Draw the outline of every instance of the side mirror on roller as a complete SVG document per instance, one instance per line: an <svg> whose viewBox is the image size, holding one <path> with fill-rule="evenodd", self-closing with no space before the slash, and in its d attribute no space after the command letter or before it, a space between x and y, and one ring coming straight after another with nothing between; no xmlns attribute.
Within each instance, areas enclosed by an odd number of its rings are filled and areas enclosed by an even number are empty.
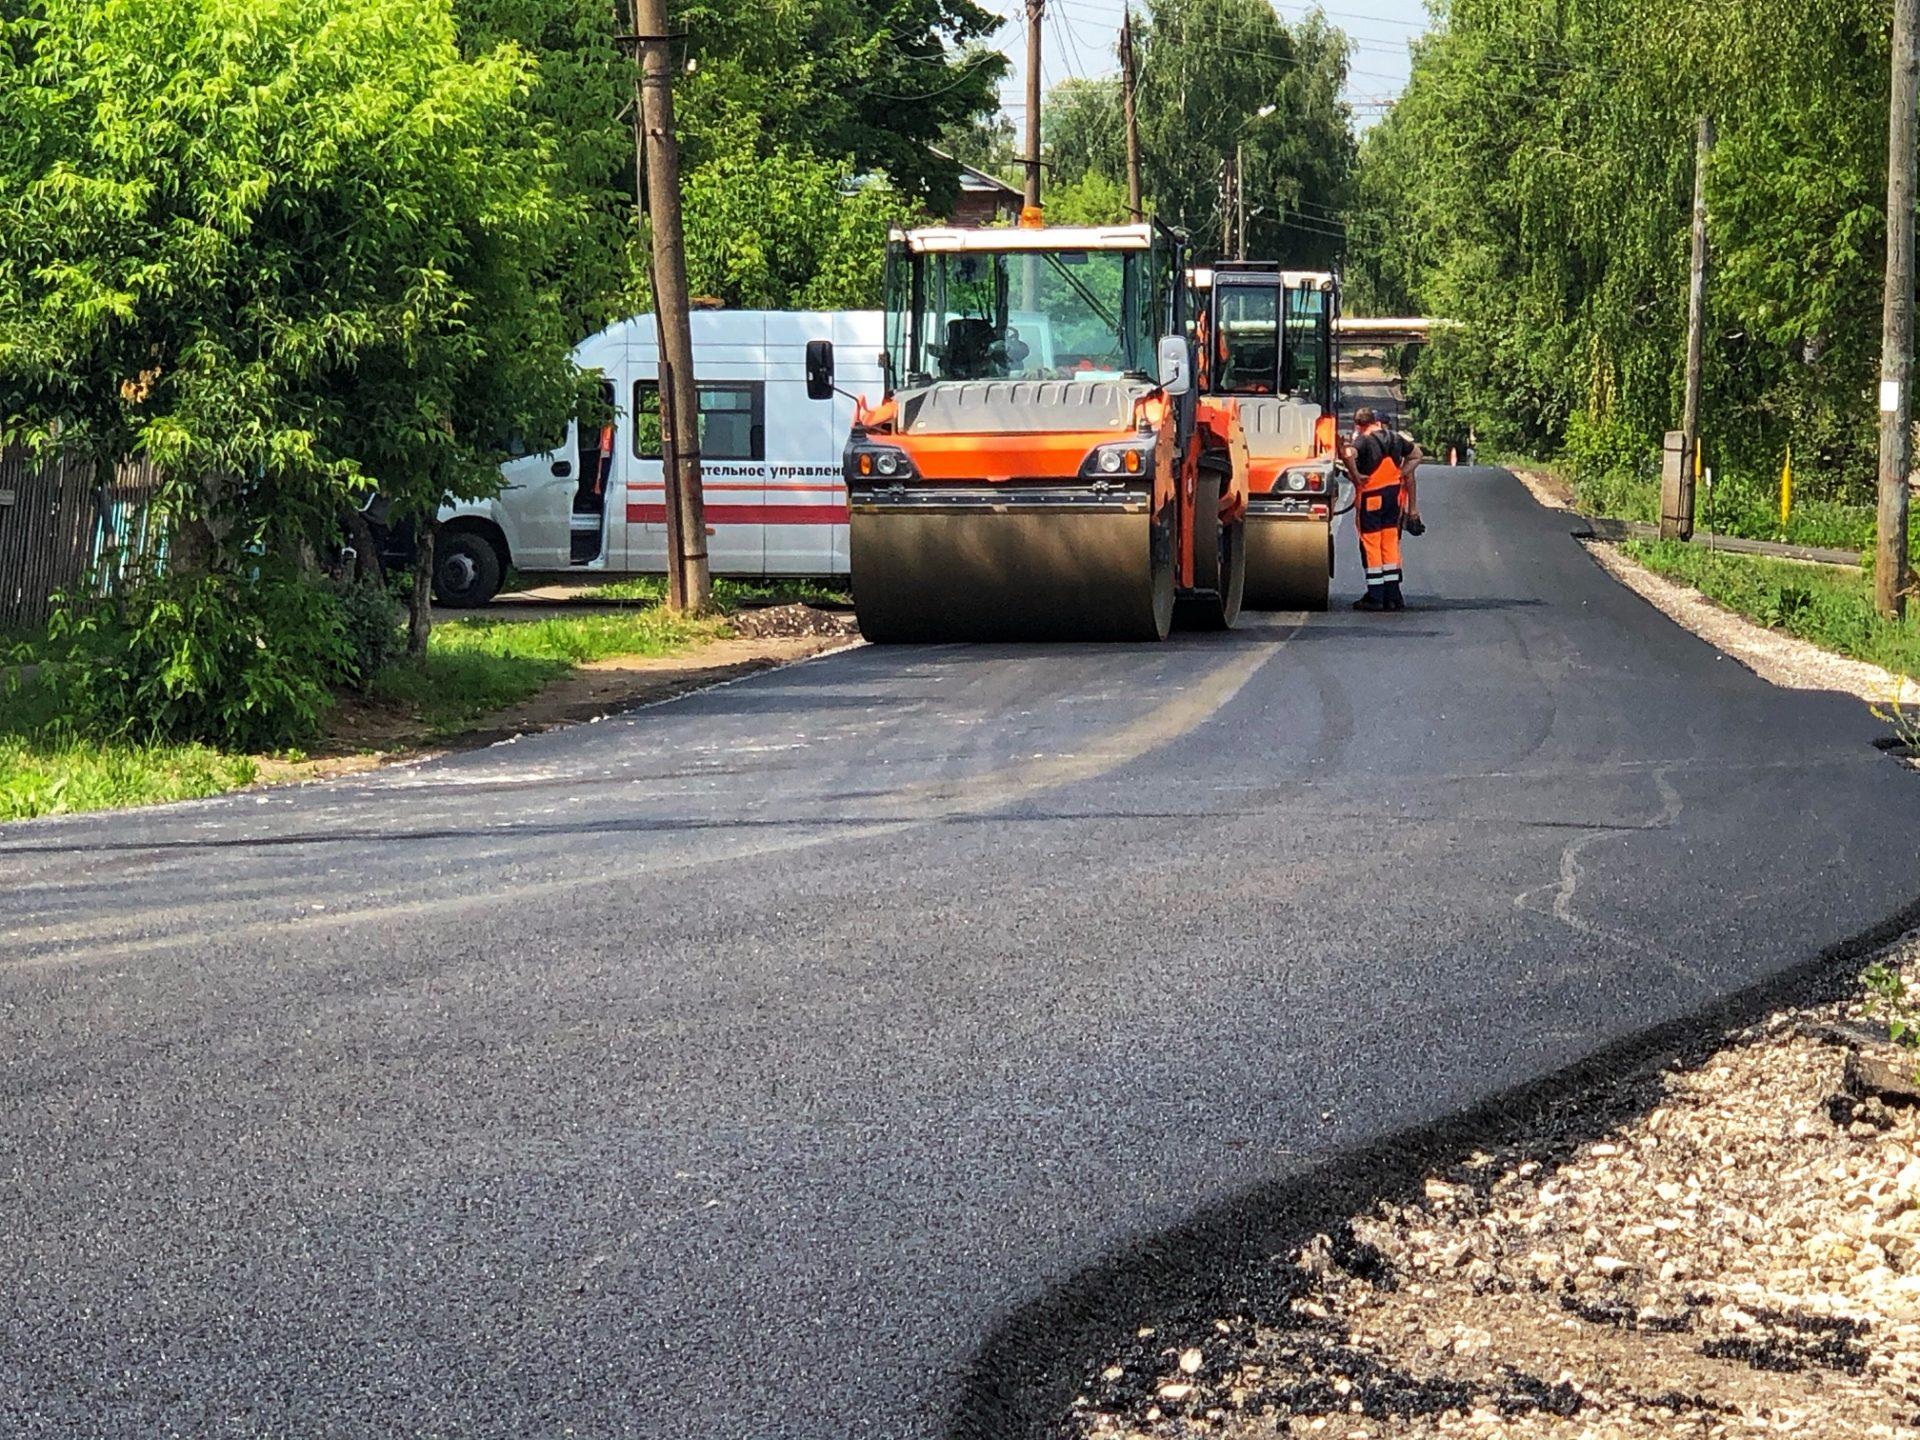
<svg viewBox="0 0 1920 1440"><path fill-rule="evenodd" d="M835 390L834 344L827 340L814 340L807 342L805 349L805 370L808 398L815 400L831 399Z"/></svg>
<svg viewBox="0 0 1920 1440"><path fill-rule="evenodd" d="M1157 355L1160 386L1169 397L1185 396L1191 385L1190 353L1188 343L1183 336L1163 336L1159 342Z"/></svg>

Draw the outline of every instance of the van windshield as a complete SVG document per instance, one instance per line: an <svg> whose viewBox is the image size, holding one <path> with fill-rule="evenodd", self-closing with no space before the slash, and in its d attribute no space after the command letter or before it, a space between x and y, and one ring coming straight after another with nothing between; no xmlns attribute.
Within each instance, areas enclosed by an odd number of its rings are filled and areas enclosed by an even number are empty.
<svg viewBox="0 0 1920 1440"><path fill-rule="evenodd" d="M1091 381L1150 377L1155 346L1148 250L1049 250L1030 252L895 253L887 289L889 358L896 384L912 387L943 381L999 378Z"/></svg>

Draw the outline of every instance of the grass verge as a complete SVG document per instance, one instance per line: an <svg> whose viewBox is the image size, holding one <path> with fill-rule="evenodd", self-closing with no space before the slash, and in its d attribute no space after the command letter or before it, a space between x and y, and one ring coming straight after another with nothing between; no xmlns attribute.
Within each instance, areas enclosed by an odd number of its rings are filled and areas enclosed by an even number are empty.
<svg viewBox="0 0 1920 1440"><path fill-rule="evenodd" d="M1908 676L1920 675L1920 616L1890 622L1874 610L1870 572L1712 550L1676 541L1627 541L1623 551L1654 572L1697 589L1707 597L1761 625L1787 633L1821 647Z"/></svg>
<svg viewBox="0 0 1920 1440"><path fill-rule="evenodd" d="M851 603L850 593L845 588L836 588L814 579L796 578L753 582L716 578L712 581L714 604L724 613L745 607L782 604L805 604L819 606L844 606ZM665 601L665 576L632 576L601 585L581 593L580 599L598 601L620 601L659 604Z"/></svg>
<svg viewBox="0 0 1920 1440"><path fill-rule="evenodd" d="M497 617L468 618L436 625L424 663L400 662L380 674L369 697L342 697L332 732L316 750L322 755L406 748L455 736L489 713L527 699L573 667L617 656L669 656L728 633L724 619L685 619L653 607L526 621ZM77 735L56 711L46 687L18 675L0 678L0 821L206 797L255 783L266 759L308 758L301 755L266 757L231 753L197 744L132 744ZM379 712L379 726L357 725L371 712Z"/></svg>
<svg viewBox="0 0 1920 1440"><path fill-rule="evenodd" d="M1787 525L1780 524L1778 480L1721 475L1698 492L1696 518L1700 531L1727 536L1822 548L1867 552L1873 544L1878 519L1872 505L1851 505L1811 495L1796 496ZM1659 482L1650 474L1632 474L1618 470L1596 471L1562 460L1550 461L1514 456L1496 461L1550 476L1569 488L1576 508L1587 515L1655 525L1659 519ZM1910 533L1920 546L1920 518L1917 514Z"/></svg>
<svg viewBox="0 0 1920 1440"><path fill-rule="evenodd" d="M379 675L373 688L373 699L399 706L425 729L427 739L445 738L482 716L532 696L570 668L617 656L663 657L727 634L724 619L686 619L652 607L524 621L490 616L468 618L436 624L424 664L399 663Z"/></svg>

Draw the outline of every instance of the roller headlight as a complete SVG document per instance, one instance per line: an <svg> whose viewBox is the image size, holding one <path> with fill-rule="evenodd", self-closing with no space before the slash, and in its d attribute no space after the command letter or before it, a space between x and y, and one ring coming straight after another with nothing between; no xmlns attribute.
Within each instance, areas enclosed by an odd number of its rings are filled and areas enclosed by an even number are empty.
<svg viewBox="0 0 1920 1440"><path fill-rule="evenodd" d="M1307 487L1307 476L1300 471L1292 471L1286 476L1287 488L1294 492L1303 492Z"/></svg>
<svg viewBox="0 0 1920 1440"><path fill-rule="evenodd" d="M1151 441L1144 442L1130 441L1102 445L1089 452L1080 469L1082 478L1132 477L1148 473L1151 468Z"/></svg>
<svg viewBox="0 0 1920 1440"><path fill-rule="evenodd" d="M915 478L916 473L910 457L903 451L894 447L856 442L849 446L846 457L846 478L850 481L893 481Z"/></svg>

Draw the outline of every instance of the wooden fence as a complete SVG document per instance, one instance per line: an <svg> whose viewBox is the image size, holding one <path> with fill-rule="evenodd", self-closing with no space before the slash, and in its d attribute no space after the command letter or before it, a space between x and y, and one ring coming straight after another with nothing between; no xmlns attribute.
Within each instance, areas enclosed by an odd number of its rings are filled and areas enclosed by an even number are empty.
<svg viewBox="0 0 1920 1440"><path fill-rule="evenodd" d="M96 588L111 585L130 562L148 554L159 542L149 523L148 502L156 486L156 475L146 463L123 463L110 486L98 485L91 461L76 457L39 462L18 451L0 452L0 633L37 628L50 616L53 595L85 583Z"/></svg>

